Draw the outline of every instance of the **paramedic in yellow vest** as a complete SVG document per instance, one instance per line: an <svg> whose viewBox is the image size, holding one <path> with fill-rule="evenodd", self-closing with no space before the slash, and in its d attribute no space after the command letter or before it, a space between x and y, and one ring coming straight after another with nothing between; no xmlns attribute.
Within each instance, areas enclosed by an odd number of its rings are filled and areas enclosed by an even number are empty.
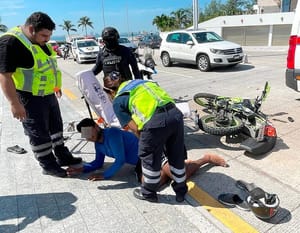
<svg viewBox="0 0 300 233"><path fill-rule="evenodd" d="M49 40L56 25L47 14L40 12L34 12L26 21L24 25L13 28L0 37L0 82L2 90L9 103L13 117L22 122L24 128L25 134L29 136L29 140L33 153L43 170L43 174L61 177L67 177L66 170L61 167L81 163L82 159L73 157L68 148L64 146L63 135L63 124L57 97L61 97L61 73L57 68L56 54L53 50L50 45L46 44Z"/></svg>
<svg viewBox="0 0 300 233"><path fill-rule="evenodd" d="M133 194L136 198L153 202L158 202L157 191L159 187L162 157L163 151L168 159L169 165L173 180L172 187L176 194L176 202L182 202L187 191L185 168L184 161L186 157L184 145L184 134L183 115L179 109L175 106L174 101L158 84L152 81L142 80L132 80L123 82L122 73L115 71L104 77L104 84L105 88L117 92L113 100L113 107L116 115L119 120L122 127L127 127L135 133L139 137L138 154L142 162L142 172L144 180L140 188L135 189Z"/></svg>

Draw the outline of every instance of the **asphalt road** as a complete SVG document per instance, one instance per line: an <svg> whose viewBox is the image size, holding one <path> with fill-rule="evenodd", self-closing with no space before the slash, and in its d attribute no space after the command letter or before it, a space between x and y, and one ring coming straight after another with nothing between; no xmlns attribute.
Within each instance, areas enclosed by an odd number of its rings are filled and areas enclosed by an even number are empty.
<svg viewBox="0 0 300 233"><path fill-rule="evenodd" d="M287 51L287 47L271 48L264 47L258 48L244 48L248 61L233 68L218 68L206 73L198 71L196 66L175 64L171 67L163 67L158 57L158 50L153 51L157 66L157 74L152 77L175 98L181 97L190 101L195 93L202 92L207 92L215 94L256 98L262 90L266 81L270 82L271 88L270 93L262 108L276 128L278 135L278 141L273 151L265 155L254 157L233 146L222 144L222 138L208 135L194 128L187 119L186 136L186 142L189 158L197 158L202 154L206 152L218 153L226 159L230 166L229 168L214 168L213 172L209 168L198 173L193 180L197 186L216 199L219 193L240 192L235 186L235 181L240 179L254 183L268 192L278 194L281 202L281 208L278 214L270 221L259 220L251 213L235 209L231 210L237 215L253 226L260 232L300 232L298 220L300 216L299 206L300 202L300 159L299 155L300 145L298 138L300 134L299 116L300 94L290 89L285 86L285 68ZM58 59L58 64L63 72L65 97L71 107L82 116L89 116L76 84L76 73L86 69L91 69L94 64L77 64L71 58L67 60ZM191 100L189 106L193 109L198 108ZM63 108L63 114L69 114ZM103 79L100 73L99 80Z"/></svg>

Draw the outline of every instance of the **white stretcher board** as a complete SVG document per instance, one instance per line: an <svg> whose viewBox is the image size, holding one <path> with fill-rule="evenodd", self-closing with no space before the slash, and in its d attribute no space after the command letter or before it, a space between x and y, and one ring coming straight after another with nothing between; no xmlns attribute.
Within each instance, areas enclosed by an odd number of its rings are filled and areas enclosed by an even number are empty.
<svg viewBox="0 0 300 233"><path fill-rule="evenodd" d="M120 124L113 110L112 103L109 97L96 77L91 70L84 70L76 74L77 80L76 84L90 107L95 113L99 117L103 119L107 126L113 126L120 127Z"/></svg>
<svg viewBox="0 0 300 233"><path fill-rule="evenodd" d="M83 95L85 99L94 112L96 113L98 117L102 118L108 126L112 126L121 127L119 122L113 110L112 103L109 97L96 77L91 70L84 70L76 74L77 78L77 85L79 89ZM190 117L191 113L188 102L178 102L180 103L175 103L177 108L183 113L184 117Z"/></svg>

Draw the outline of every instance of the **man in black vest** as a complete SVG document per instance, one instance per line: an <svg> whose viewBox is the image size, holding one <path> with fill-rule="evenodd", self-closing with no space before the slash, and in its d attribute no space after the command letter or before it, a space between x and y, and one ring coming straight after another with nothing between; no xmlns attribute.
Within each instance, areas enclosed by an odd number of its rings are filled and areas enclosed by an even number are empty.
<svg viewBox="0 0 300 233"><path fill-rule="evenodd" d="M92 70L95 75L99 74L102 70L104 73L104 77L108 75L111 71L118 71L122 73L124 78L128 80L132 79L132 73L133 73L135 79L141 79L140 73L138 68L137 61L135 56L130 49L118 43L119 35L118 31L112 27L105 27L102 32L102 38L105 45L99 52L98 54L96 63ZM130 69L131 66L131 71Z"/></svg>

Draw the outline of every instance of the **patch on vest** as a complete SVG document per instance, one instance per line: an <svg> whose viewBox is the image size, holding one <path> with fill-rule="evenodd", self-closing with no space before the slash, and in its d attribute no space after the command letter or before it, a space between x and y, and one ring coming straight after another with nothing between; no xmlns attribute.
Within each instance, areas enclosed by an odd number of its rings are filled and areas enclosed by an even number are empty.
<svg viewBox="0 0 300 233"><path fill-rule="evenodd" d="M121 61L122 57L120 56L109 54L108 56L104 57L103 64L103 72L106 74L111 73L113 71L119 71L120 69L119 65Z"/></svg>

